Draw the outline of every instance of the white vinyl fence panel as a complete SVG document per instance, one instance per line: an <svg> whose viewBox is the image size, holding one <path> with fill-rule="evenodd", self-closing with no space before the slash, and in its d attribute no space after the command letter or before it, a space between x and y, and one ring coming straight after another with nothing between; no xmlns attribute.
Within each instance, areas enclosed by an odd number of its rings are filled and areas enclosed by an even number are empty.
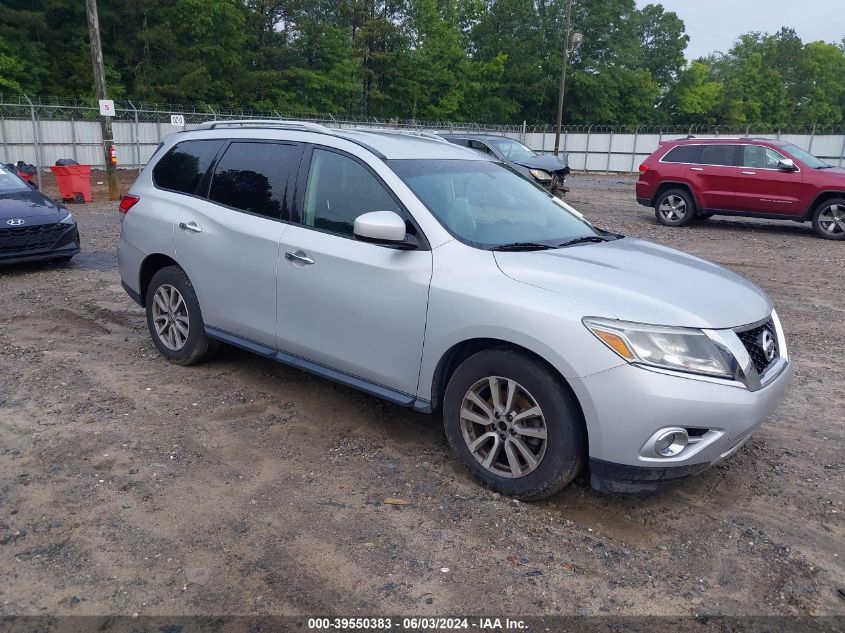
<svg viewBox="0 0 845 633"><path fill-rule="evenodd" d="M46 170L59 159L68 158L99 168L104 168L103 140L97 110L88 106L32 105L25 96L14 103L4 103L0 96L0 163L24 161ZM790 142L837 166L845 166L845 134L827 127L821 134L814 128L804 133L763 134L746 127L740 134L719 134L719 129L670 133L636 128L617 131L607 126L573 126L562 129L560 149L568 155L571 168L576 171L637 172L642 161L664 141L685 137L691 132L700 137L752 136L774 138ZM120 168L138 168L147 163L162 140L171 133L195 127L202 122L228 118L250 118L242 113L222 115L208 108L208 112L137 108L129 102L123 108L118 105L112 127ZM522 126L502 126L396 121L312 119L329 127L363 127L376 128L394 127L434 132L478 132L498 134L520 140L537 152L552 152L556 138L552 131L526 128ZM171 125L171 114L181 114L186 124L179 126ZM283 118L277 113L262 113L261 118Z"/></svg>

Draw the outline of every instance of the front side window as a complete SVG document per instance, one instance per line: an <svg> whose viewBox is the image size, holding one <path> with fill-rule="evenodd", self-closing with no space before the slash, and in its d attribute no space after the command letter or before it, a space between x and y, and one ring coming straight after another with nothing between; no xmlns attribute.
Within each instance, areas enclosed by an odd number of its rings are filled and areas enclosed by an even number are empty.
<svg viewBox="0 0 845 633"><path fill-rule="evenodd" d="M240 210L271 218L281 218L287 182L294 159L299 156L300 149L299 145L265 142L232 142L216 165L208 196L210 200Z"/></svg>
<svg viewBox="0 0 845 633"><path fill-rule="evenodd" d="M712 145L706 145L702 146L700 158L698 162L704 165L731 166L735 166L735 150L736 146L723 144L714 144Z"/></svg>
<svg viewBox="0 0 845 633"><path fill-rule="evenodd" d="M160 188L187 194L194 194L210 164L224 143L223 138L213 140L197 140L183 141L172 148L158 161L153 170L153 176L154 184Z"/></svg>
<svg viewBox="0 0 845 633"><path fill-rule="evenodd" d="M306 226L352 237L355 219L362 214L375 211L392 211L404 216L401 208L380 182L360 163L344 155L327 150L315 149L313 153L306 188L301 221Z"/></svg>
<svg viewBox="0 0 845 633"><path fill-rule="evenodd" d="M399 159L388 161L389 165L448 231L462 241L478 248L492 249L517 243L531 243L555 248L574 239L585 238L599 238L600 233L585 220L568 211L549 194L502 164L479 160L460 160Z"/></svg>
<svg viewBox="0 0 845 633"><path fill-rule="evenodd" d="M517 162L521 160L527 160L538 155L526 146L519 142L513 139L503 137L500 139L490 139L490 144L494 146L505 159L512 162Z"/></svg>
<svg viewBox="0 0 845 633"><path fill-rule="evenodd" d="M742 155L741 166L745 167L763 169L777 169L779 162L785 159L783 155L768 147L753 145L744 145L742 149Z"/></svg>

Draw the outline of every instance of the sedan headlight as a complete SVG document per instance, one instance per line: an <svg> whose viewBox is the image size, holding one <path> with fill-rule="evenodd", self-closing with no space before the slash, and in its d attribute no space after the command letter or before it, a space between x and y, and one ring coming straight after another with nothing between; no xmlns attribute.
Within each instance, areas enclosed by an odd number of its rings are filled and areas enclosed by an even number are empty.
<svg viewBox="0 0 845 633"><path fill-rule="evenodd" d="M552 176L547 172L543 170L535 169L530 169L530 173L535 179L543 181L548 181L552 179Z"/></svg>
<svg viewBox="0 0 845 633"><path fill-rule="evenodd" d="M599 318L584 318L583 323L599 340L629 363L638 364L667 369L728 378L732 377L731 362L709 337L700 330L689 328L666 327Z"/></svg>
<svg viewBox="0 0 845 633"><path fill-rule="evenodd" d="M68 212L66 216L61 220L60 219L60 223L65 224L72 225L76 222L75 218L72 213Z"/></svg>

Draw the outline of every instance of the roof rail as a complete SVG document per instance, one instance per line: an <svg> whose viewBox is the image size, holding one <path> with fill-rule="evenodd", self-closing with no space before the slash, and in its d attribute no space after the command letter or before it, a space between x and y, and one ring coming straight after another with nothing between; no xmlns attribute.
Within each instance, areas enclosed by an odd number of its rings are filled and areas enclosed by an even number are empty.
<svg viewBox="0 0 845 633"><path fill-rule="evenodd" d="M442 137L434 133L424 131L416 130L389 129L383 128L379 129L365 128L354 128L354 131L360 131L384 134L389 134L411 136L448 143L448 141Z"/></svg>
<svg viewBox="0 0 845 633"><path fill-rule="evenodd" d="M201 124L193 129L215 129L225 127L270 127L282 129L300 130L328 134L334 134L332 130L322 125L316 123L304 121L273 119L233 119L231 120L220 120L208 122Z"/></svg>

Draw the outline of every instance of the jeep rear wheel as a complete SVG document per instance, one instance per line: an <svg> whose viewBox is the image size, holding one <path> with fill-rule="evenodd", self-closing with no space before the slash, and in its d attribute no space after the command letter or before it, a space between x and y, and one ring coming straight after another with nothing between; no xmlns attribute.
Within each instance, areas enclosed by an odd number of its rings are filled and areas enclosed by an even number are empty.
<svg viewBox="0 0 845 633"><path fill-rule="evenodd" d="M696 213L694 201L688 192L682 189L671 189L662 193L658 198L655 204L655 212L657 220L662 224L675 227L688 225L695 217Z"/></svg>

